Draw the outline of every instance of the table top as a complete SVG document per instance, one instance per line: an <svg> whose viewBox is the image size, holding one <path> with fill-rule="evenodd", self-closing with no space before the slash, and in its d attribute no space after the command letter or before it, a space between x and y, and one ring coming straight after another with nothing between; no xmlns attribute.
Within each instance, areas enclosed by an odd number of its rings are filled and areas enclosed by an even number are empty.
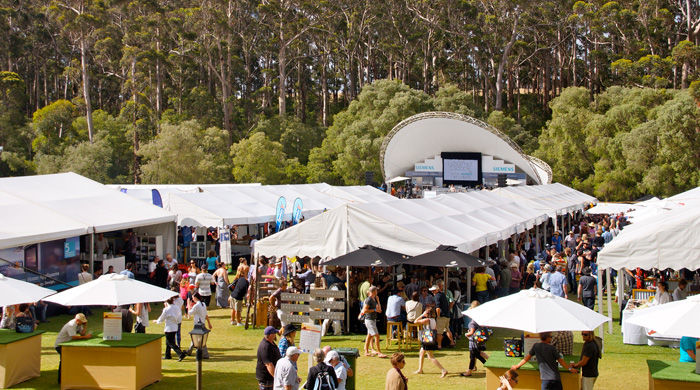
<svg viewBox="0 0 700 390"><path fill-rule="evenodd" d="M646 360L649 371L653 379L700 383L700 374L695 374L696 367L696 363L690 362L681 362L677 360L672 361Z"/></svg>
<svg viewBox="0 0 700 390"><path fill-rule="evenodd" d="M0 329L0 345L8 344L42 334L46 332L45 330L36 330L30 333L18 333L14 330L8 329Z"/></svg>
<svg viewBox="0 0 700 390"><path fill-rule="evenodd" d="M88 339L74 340L59 344L63 347L92 347L115 348L133 348L138 347L161 338L165 335L161 334L132 333L122 333L122 340L103 340L101 334L93 335L93 337Z"/></svg>
<svg viewBox="0 0 700 390"><path fill-rule="evenodd" d="M514 365L519 363L523 358L517 357L507 357L500 353L493 353L484 365L486 368L497 368L510 369ZM518 371L539 371L538 362L531 360L521 367ZM569 355L564 357L565 362L577 362L580 360L578 356ZM566 373L568 371L562 367L559 367L559 371Z"/></svg>

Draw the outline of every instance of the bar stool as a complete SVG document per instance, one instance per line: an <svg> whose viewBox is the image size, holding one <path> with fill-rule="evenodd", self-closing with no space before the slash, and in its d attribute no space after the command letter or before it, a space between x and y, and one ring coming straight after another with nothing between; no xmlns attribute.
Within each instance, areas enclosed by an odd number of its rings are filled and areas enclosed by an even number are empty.
<svg viewBox="0 0 700 390"><path fill-rule="evenodd" d="M408 343L409 348L413 347L412 346L412 342L415 340L417 344L420 344L420 341L418 337L419 332L423 325L415 324L416 323L407 322L406 329L406 336L404 340L404 343ZM415 337L413 336L415 331Z"/></svg>
<svg viewBox="0 0 700 390"><path fill-rule="evenodd" d="M390 348L389 347L392 341L397 341L398 346L400 351L403 343L403 324L400 322L387 321L386 327L387 329L386 348ZM393 337L393 333L394 327L396 327L397 337Z"/></svg>

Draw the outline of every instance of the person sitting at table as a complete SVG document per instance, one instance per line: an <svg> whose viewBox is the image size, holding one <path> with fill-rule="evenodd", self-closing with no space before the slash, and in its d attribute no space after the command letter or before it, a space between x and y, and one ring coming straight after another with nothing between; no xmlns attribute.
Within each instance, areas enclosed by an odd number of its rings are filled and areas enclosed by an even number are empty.
<svg viewBox="0 0 700 390"><path fill-rule="evenodd" d="M657 285L657 289L656 294L654 299L655 305L659 305L671 302L672 298L668 291L668 285L665 281L660 281Z"/></svg>
<svg viewBox="0 0 700 390"><path fill-rule="evenodd" d="M93 336L87 333L87 319L83 313L77 313L74 318L66 323L59 332L55 342L55 348L59 355L58 379L58 383L61 384L61 352L62 348L59 344L73 340L86 339L90 338Z"/></svg>
<svg viewBox="0 0 700 390"><path fill-rule="evenodd" d="M687 281L685 279L681 279L678 284L678 286L674 290L672 296L674 301L679 301L687 298L688 292L686 289L687 285Z"/></svg>
<svg viewBox="0 0 700 390"><path fill-rule="evenodd" d="M413 291L412 295L410 300L405 303L407 321L411 323L415 322L416 318L423 313L423 307L419 300L419 295L418 291Z"/></svg>
<svg viewBox="0 0 700 390"><path fill-rule="evenodd" d="M32 330L36 330L39 322L35 320L30 310L29 311L30 304L20 304L19 309L16 315L16 325L18 329L20 324L25 323L32 323Z"/></svg>
<svg viewBox="0 0 700 390"><path fill-rule="evenodd" d="M679 362L696 362L696 344L699 340L698 338L683 336L680 341L680 357Z"/></svg>
<svg viewBox="0 0 700 390"><path fill-rule="evenodd" d="M16 309L15 305L8 305L3 308L2 318L0 321L0 329L15 329L15 315Z"/></svg>

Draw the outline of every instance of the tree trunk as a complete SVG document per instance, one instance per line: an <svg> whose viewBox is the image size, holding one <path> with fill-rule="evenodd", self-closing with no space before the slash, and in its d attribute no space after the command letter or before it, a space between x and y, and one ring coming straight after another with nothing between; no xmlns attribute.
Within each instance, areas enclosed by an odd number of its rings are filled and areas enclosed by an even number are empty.
<svg viewBox="0 0 700 390"><path fill-rule="evenodd" d="M88 130L89 142L92 143L93 141L93 131L92 110L90 98L90 90L88 73L87 66L87 50L85 40L81 38L80 42L81 60L81 69L83 85L83 93L86 106L86 118Z"/></svg>
<svg viewBox="0 0 700 390"><path fill-rule="evenodd" d="M284 35L280 28L280 42L281 42L278 54L279 81L278 88L278 113L280 117L284 117L286 114L286 80L287 76L286 71L286 47L283 41Z"/></svg>
<svg viewBox="0 0 700 390"><path fill-rule="evenodd" d="M502 54L501 59L499 62L498 68L496 76L496 87L495 85L496 93L496 100L494 109L498 111L502 110L502 100L503 78L503 73L511 50L514 43L516 39L518 20L518 16L516 14L514 22L510 39L505 48Z"/></svg>
<svg viewBox="0 0 700 390"><path fill-rule="evenodd" d="M140 173L140 159L138 152L140 147L139 140L138 128L136 124L137 120L137 110L138 112L136 85L135 73L136 59L133 57L131 65L132 92L133 102L132 122L133 140L133 170L134 184L137 184L141 182Z"/></svg>
<svg viewBox="0 0 700 390"><path fill-rule="evenodd" d="M321 66L321 72L322 106L322 125L327 128L328 125L328 90L326 69L327 63L327 57L325 52L322 57Z"/></svg>

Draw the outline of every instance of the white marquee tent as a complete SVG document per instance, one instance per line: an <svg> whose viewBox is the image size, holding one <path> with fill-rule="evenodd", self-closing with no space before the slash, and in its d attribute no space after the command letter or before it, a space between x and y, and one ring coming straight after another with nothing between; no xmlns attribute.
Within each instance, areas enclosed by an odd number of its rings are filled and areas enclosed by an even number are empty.
<svg viewBox="0 0 700 390"><path fill-rule="evenodd" d="M170 252L175 249L175 215L127 196L116 190L74 173L3 178L0 181L0 249L20 246L94 233L98 233L131 228L140 228L158 231L166 237L173 237L165 244Z"/></svg>
<svg viewBox="0 0 700 390"><path fill-rule="evenodd" d="M498 195L516 200L528 207L547 214L555 220L557 215L563 215L567 213L582 210L589 204L598 202L595 198L577 190L558 183L549 184L534 186L517 186L497 188L492 191Z"/></svg>
<svg viewBox="0 0 700 390"><path fill-rule="evenodd" d="M487 192L471 192L455 194L444 194L432 199L401 200L397 199L385 202L374 202L343 205L260 241L256 242L256 254L267 256L275 255L336 257L368 244L410 255L416 255L433 250L440 245L456 246L459 251L471 252L509 237L546 220L546 215L519 205L515 202Z"/></svg>
<svg viewBox="0 0 700 390"><path fill-rule="evenodd" d="M635 209L635 204L629 203L614 203L600 202L590 209L586 210L586 214L617 214L621 212L626 213L632 209Z"/></svg>

